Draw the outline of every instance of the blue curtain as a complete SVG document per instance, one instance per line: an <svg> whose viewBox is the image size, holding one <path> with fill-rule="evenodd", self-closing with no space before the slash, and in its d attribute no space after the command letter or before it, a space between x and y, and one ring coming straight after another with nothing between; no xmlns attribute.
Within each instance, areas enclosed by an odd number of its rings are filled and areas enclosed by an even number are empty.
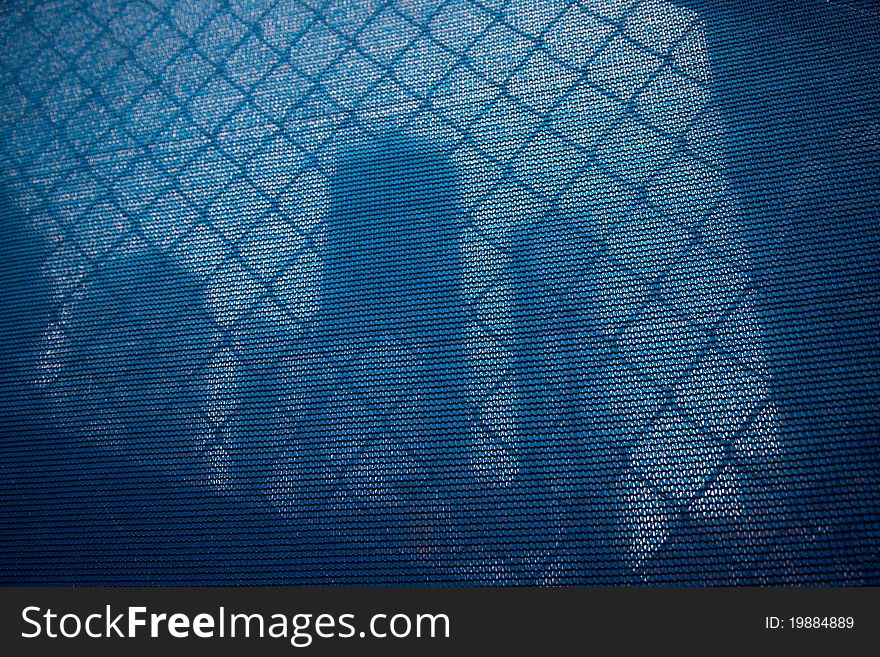
<svg viewBox="0 0 880 657"><path fill-rule="evenodd" d="M868 0L713 3L693 0L13 0L0 7L0 577L3 583L636 584L877 584L880 541L880 386L878 348L880 113L880 12Z"/></svg>

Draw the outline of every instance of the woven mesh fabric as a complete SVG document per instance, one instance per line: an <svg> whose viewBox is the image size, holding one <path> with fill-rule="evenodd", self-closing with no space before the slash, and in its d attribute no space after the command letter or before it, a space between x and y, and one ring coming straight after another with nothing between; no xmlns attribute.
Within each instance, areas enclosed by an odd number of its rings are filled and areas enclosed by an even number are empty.
<svg viewBox="0 0 880 657"><path fill-rule="evenodd" d="M768 181L774 165L729 155L772 143L759 124L722 110L718 97L744 101L761 83L738 78L735 65L751 45L716 37L748 28L743 13L657 0L23 0L0 8L2 99L3 418L0 577L4 582L617 584L628 583L862 583L876 577L878 540L877 415L872 348L849 364L840 396L865 400L841 430L784 410L812 408L809 370L794 378L784 364L797 359L797 318L773 324L786 298L765 272L787 245L759 248L786 206L841 192L829 182L789 193L778 180L755 192L737 173ZM849 156L866 167L841 179L864 189L849 212L876 257L876 151ZM876 307L841 328L838 339L876 345ZM877 144L877 100L855 81L863 140ZM876 282L876 260L844 254L843 267L869 288ZM788 125L791 153L811 144L808 126ZM838 365L830 350L806 359L832 373ZM792 112L816 117L822 104L811 97ZM795 178L830 180L807 161ZM807 13L805 32L836 44ZM757 26L785 24L778 7ZM785 44L758 44L785 62ZM786 248L821 254L793 238ZM751 116L775 105L759 98ZM781 279L797 287L798 268Z"/></svg>

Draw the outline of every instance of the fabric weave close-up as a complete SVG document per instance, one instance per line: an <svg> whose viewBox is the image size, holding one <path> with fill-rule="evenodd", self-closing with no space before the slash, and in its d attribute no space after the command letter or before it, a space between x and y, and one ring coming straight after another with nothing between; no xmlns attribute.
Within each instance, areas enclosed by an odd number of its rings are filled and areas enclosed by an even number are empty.
<svg viewBox="0 0 880 657"><path fill-rule="evenodd" d="M0 580L4 584L764 584L877 584L880 573L880 297L880 102L880 11L868 1L711 2L654 0L11 0L0 7Z"/></svg>

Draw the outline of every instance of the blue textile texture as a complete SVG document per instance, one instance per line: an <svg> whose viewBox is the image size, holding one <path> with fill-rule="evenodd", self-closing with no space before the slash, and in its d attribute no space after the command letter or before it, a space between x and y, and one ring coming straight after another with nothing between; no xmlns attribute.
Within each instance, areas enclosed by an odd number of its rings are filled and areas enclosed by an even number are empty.
<svg viewBox="0 0 880 657"><path fill-rule="evenodd" d="M868 2L708 2L668 0L12 0L0 6L0 416L0 583L17 584L703 584L878 583L880 540L880 386L878 374L880 122L876 9Z"/></svg>

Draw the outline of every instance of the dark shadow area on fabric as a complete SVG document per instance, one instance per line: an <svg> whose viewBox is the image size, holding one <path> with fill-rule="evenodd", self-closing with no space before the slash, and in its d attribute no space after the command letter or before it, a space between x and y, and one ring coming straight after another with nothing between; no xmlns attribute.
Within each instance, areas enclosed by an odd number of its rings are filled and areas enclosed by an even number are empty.
<svg viewBox="0 0 880 657"><path fill-rule="evenodd" d="M292 580L343 582L427 582L456 576L451 572L476 508L483 506L468 474L467 436L470 417L464 347L465 309L461 296L462 265L458 249L462 217L454 168L447 156L429 145L393 134L340 153L337 170L331 181L331 207L324 234L323 273L318 315L308 330L280 347L291 350L245 367L251 374L234 432L246 437L266 430L276 438L244 450L255 458L248 467L254 472L271 469L273 460L285 464L264 481L265 491L290 510L290 517L282 521L311 560L291 564L287 574ZM277 408L275 421L256 414L257 408Z"/></svg>
<svg viewBox="0 0 880 657"><path fill-rule="evenodd" d="M44 464L51 459L51 443L35 454L34 448L51 436L49 413L45 398L37 383L39 346L51 314L51 290L42 267L49 249L30 227L26 216L13 205L6 189L0 187L0 440L4 441L0 459L0 541L7 546L0 555L0 579L6 581L12 576L20 576L24 563L46 538L26 519L47 502L40 498Z"/></svg>
<svg viewBox="0 0 880 657"><path fill-rule="evenodd" d="M583 300L583 278L589 270L592 253L577 229L595 220L586 209L566 227L550 220L559 210L552 208L543 222L514 241L510 269L515 292L514 343L516 351L516 382L521 396L518 417L521 427L523 478L530 485L521 502L541 522L528 533L545 536L539 550L566 569L562 579L567 583L619 585L627 583L631 572L626 563L627 537L624 532L623 485L627 463L625 437L618 430L602 372L609 358L590 308Z"/></svg>
<svg viewBox="0 0 880 657"><path fill-rule="evenodd" d="M208 365L218 338L198 282L157 253L118 257L94 268L87 276L80 294L69 304L63 324L67 354L60 383L47 388L46 408L52 413L43 430L30 436L28 462L17 473L14 504L3 511L27 552L5 554L4 579L30 583L77 584L217 581L236 572L228 560L230 501L213 493L208 485L211 467L203 441Z"/></svg>

